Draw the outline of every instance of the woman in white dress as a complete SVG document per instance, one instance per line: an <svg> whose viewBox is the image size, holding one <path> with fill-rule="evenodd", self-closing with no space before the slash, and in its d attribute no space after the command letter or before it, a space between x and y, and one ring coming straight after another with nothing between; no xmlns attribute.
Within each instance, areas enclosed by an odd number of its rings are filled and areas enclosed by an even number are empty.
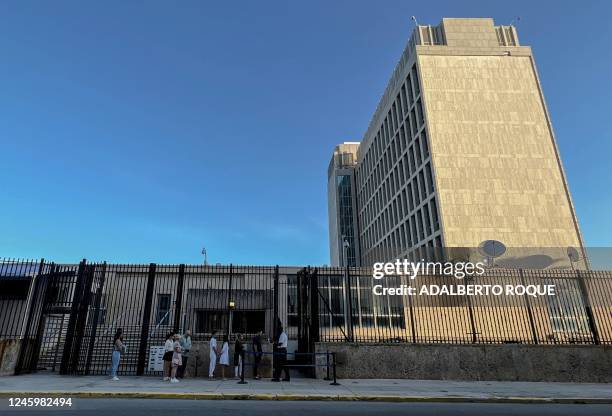
<svg viewBox="0 0 612 416"><path fill-rule="evenodd" d="M220 353L220 358L219 363L221 364L222 368L222 379L226 381L225 374L225 369L229 367L230 364L229 359L229 345L227 339L227 337L224 337L224 339Z"/></svg>
<svg viewBox="0 0 612 416"><path fill-rule="evenodd" d="M209 356L210 360L209 369L209 378L213 378L214 376L214 372L216 367L217 355L217 342L216 337L217 331L213 331L209 343Z"/></svg>

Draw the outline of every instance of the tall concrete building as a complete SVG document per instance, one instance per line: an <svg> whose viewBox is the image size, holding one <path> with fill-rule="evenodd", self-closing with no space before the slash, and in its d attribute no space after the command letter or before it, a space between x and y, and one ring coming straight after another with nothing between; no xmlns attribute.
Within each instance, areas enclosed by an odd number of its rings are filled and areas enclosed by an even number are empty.
<svg viewBox="0 0 612 416"><path fill-rule="evenodd" d="M358 142L346 142L336 146L328 167L328 204L330 247L330 258L332 266L360 266L359 231L357 220L355 170L357 159Z"/></svg>
<svg viewBox="0 0 612 416"><path fill-rule="evenodd" d="M418 25L402 54L357 151L355 174L357 223L362 265L399 257L421 258L425 247L476 247L485 240L500 240L508 247L577 247L584 254L581 236L531 49L520 45L515 26L495 26L491 18L444 18L438 26ZM332 234L332 244L338 239ZM338 231L330 227L330 234Z"/></svg>

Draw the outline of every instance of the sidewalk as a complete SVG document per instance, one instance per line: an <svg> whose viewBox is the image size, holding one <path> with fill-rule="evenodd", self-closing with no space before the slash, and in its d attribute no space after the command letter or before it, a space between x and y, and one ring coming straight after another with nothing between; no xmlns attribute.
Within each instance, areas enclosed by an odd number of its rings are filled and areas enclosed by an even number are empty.
<svg viewBox="0 0 612 416"><path fill-rule="evenodd" d="M289 382L274 383L268 380L247 380L249 384L241 385L235 380L184 379L181 383L169 384L156 377L144 377L126 376L115 382L104 376L67 376L34 374L30 375L0 377L0 397L31 396L110 397L171 398L200 399L301 400L382 401L476 402L507 403L603 403L612 404L612 384L553 383L535 382L490 382L407 380L339 380L340 386L331 386L328 381L298 378Z"/></svg>

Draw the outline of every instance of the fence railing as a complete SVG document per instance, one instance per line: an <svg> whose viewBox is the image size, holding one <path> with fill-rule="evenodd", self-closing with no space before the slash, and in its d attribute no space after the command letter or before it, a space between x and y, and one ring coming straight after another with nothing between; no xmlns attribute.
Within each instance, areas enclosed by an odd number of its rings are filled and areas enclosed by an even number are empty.
<svg viewBox="0 0 612 416"><path fill-rule="evenodd" d="M322 301L318 305L320 341L443 343L513 343L536 344L612 344L612 271L560 270L486 269L484 275L461 279L450 276L434 276L420 275L413 280L403 276L388 276L380 280L373 279L370 268L318 268L317 272L319 293ZM501 295L490 294L473 296L463 295L373 295L374 284L389 288L413 285L417 290L422 286L446 286L452 292L457 286L476 285L503 286L554 285L555 296Z"/></svg>
<svg viewBox="0 0 612 416"><path fill-rule="evenodd" d="M261 331L272 339L281 324L301 352L313 351L313 342L411 343L612 344L612 271L487 269L484 275L459 280L453 277L421 275L411 282L406 276L389 276L375 281L369 268L331 268L301 269L293 267L216 265L126 265L101 263L57 264L41 260L32 261L0 259L0 339L19 339L22 343L19 366L25 371L46 368L69 373L96 374L106 373L110 364L112 337L117 328L122 328L128 349L122 360L122 370L128 374L151 374L151 347L163 345L167 332L192 330L194 343L206 341L214 330L229 337L233 334L253 335ZM555 285L556 296L455 296L374 295L373 287L396 288L405 285L445 285L452 287L475 284L492 285Z"/></svg>

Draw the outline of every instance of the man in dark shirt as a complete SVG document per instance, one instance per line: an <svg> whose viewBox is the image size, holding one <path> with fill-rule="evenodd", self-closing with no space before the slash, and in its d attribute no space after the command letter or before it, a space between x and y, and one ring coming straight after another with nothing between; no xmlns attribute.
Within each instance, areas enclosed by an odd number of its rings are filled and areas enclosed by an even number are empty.
<svg viewBox="0 0 612 416"><path fill-rule="evenodd" d="M238 333L236 340L234 349L234 353L233 362L235 370L235 377L239 379L242 373L243 359L244 345L242 342L242 335Z"/></svg>
<svg viewBox="0 0 612 416"><path fill-rule="evenodd" d="M252 349L254 354L254 358L253 373L255 379L259 380L260 376L258 374L258 366L261 361L262 355L263 355L262 342L263 331L260 330L252 339Z"/></svg>

